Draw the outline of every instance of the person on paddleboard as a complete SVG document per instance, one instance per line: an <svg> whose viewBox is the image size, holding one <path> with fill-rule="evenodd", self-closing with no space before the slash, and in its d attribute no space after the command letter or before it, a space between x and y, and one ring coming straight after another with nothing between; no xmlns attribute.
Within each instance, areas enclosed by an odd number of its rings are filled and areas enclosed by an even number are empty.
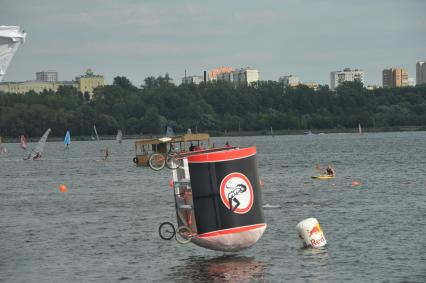
<svg viewBox="0 0 426 283"><path fill-rule="evenodd" d="M331 164L329 164L326 169L326 175L331 176L335 176L335 171Z"/></svg>

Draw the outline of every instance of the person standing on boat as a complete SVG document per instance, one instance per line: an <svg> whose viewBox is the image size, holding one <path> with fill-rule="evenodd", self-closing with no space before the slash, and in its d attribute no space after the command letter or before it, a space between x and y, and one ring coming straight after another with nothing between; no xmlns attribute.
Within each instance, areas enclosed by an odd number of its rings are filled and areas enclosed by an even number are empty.
<svg viewBox="0 0 426 283"><path fill-rule="evenodd" d="M189 151L194 151L195 149L195 147L191 141L191 143L189 149Z"/></svg>

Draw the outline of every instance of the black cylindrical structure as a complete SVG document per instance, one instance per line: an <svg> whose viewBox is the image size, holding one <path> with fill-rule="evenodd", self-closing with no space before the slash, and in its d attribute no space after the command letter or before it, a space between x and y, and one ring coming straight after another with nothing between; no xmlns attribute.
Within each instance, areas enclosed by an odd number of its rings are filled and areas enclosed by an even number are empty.
<svg viewBox="0 0 426 283"><path fill-rule="evenodd" d="M211 243L212 239L215 245L209 248L224 250L236 250L253 245L261 236L266 227L263 213L261 192L256 159L256 147L233 149L188 156L188 160L193 199L194 211L197 229L198 239L207 240Z"/></svg>

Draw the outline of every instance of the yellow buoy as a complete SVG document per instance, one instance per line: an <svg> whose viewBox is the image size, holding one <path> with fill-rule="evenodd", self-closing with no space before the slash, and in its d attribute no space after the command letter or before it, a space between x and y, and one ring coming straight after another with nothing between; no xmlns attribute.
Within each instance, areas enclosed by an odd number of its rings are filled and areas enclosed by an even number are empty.
<svg viewBox="0 0 426 283"><path fill-rule="evenodd" d="M66 185L62 184L59 186L59 191L63 193L67 192L67 188Z"/></svg>

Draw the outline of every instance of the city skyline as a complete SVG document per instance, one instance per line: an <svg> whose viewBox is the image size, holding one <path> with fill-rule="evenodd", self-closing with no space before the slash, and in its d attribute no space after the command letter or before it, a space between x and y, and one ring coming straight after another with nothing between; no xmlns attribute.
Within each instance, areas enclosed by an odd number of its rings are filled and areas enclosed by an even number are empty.
<svg viewBox="0 0 426 283"><path fill-rule="evenodd" d="M409 77L415 77L416 62L426 60L426 21L423 16L426 2L413 0L401 3L396 1L348 1L322 1L318 3L314 1L271 1L259 3L246 1L201 3L190 1L176 3L169 1L148 2L140 3L136 1L95 1L85 2L77 0L72 2L44 0L40 1L3 1L0 16L3 25L18 25L27 32L27 42L18 50L3 81L24 81L32 78L34 73L40 70L57 70L63 78L73 78L73 74L80 73L89 68L105 76L106 83L112 83L114 76L126 76L136 85L141 85L145 77L163 75L167 72L178 85L186 70L187 74L198 75L220 66L251 67L260 71L260 79L278 81L279 77L290 74L296 75L303 81L315 81L321 84L330 84L330 72L346 68L361 69L365 71L365 85L381 85L383 69L395 67L407 68Z"/></svg>

